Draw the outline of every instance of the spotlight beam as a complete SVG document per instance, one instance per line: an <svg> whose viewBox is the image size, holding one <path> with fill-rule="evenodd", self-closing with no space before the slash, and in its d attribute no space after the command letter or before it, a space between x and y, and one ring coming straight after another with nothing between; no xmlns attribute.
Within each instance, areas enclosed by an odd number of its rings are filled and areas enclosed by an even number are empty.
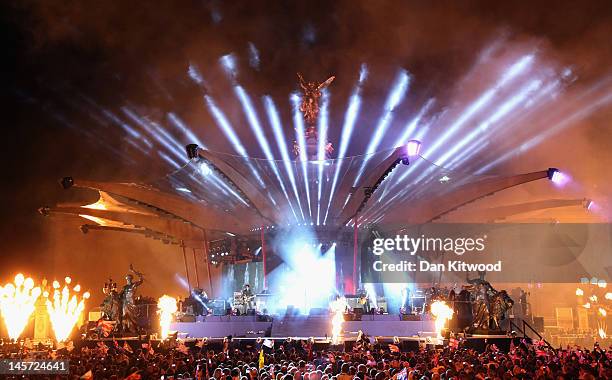
<svg viewBox="0 0 612 380"><path fill-rule="evenodd" d="M376 152L393 118L395 109L404 98L408 89L410 82L410 75L403 69L398 75L384 105L383 113L379 119L373 136L368 145L363 162L353 183L356 187L369 160L369 156Z"/></svg>
<svg viewBox="0 0 612 380"><path fill-rule="evenodd" d="M431 98L426 103L421 109L415 117L411 119L411 120L406 126L404 131L398 140L397 139L393 147L399 147L403 146L407 143L409 139L414 138L413 134L425 113L427 113L435 103L435 99Z"/></svg>
<svg viewBox="0 0 612 380"><path fill-rule="evenodd" d="M258 186L251 181L251 177L242 172L237 168L228 163L224 158L217 153L198 148L197 153L211 168L217 170L221 177L227 182L231 183L233 187L243 194L247 200L261 217L272 223L276 223L282 219L280 211L275 208L270 208L265 200L266 198Z"/></svg>
<svg viewBox="0 0 612 380"><path fill-rule="evenodd" d="M522 57L511 66L503 75L493 88L491 88L486 91L462 113L450 127L446 129L445 133L436 140L427 150L430 157L460 130L464 124L488 104L489 104L497 93L507 84L528 69L531 65L534 59L534 54L529 54Z"/></svg>
<svg viewBox="0 0 612 380"><path fill-rule="evenodd" d="M371 170L370 170L366 179L363 185L356 189L348 204L341 213L340 219L343 220L342 225L346 225L356 216L362 211L371 197L380 185L388 176L403 160L407 159L404 147L400 147L395 149L393 153ZM363 198L357 199L356 194L361 191L363 191Z"/></svg>
<svg viewBox="0 0 612 380"><path fill-rule="evenodd" d="M211 96L207 95L204 95L204 100L216 123L232 144L233 147L239 155L245 158L249 158L245 148L225 115L217 106ZM259 173L247 159L247 164L261 187L265 187L264 183Z"/></svg>
<svg viewBox="0 0 612 380"><path fill-rule="evenodd" d="M185 159L182 152L183 149L177 141L160 127L158 124L148 120L138 115L128 107L122 107L121 110L128 118L138 125L145 131L149 133L157 142L181 160Z"/></svg>
<svg viewBox="0 0 612 380"><path fill-rule="evenodd" d="M305 130L304 129L303 117L300 111L299 107L301 99L300 95L293 93L290 98L293 106L293 116L296 132L296 137L299 149L299 159L301 162L303 172L303 176L308 206L309 216L312 220L312 213L310 193L308 177L308 172L307 163L308 159L306 155Z"/></svg>
<svg viewBox="0 0 612 380"><path fill-rule="evenodd" d="M237 67L236 60L234 54L230 53L230 54L225 55L220 58L219 61L226 73L232 80L236 78L237 74Z"/></svg>
<svg viewBox="0 0 612 380"><path fill-rule="evenodd" d="M133 138L139 140L144 139L145 144L150 145L150 142L143 136L129 125L121 120L120 118L113 113L105 109L101 109L102 114L119 126Z"/></svg>
<svg viewBox="0 0 612 380"><path fill-rule="evenodd" d="M521 125L530 116L537 110L546 103L546 98L551 99L561 84L560 80L555 80L536 92L537 93L529 97L524 107L524 111L516 118L512 118L510 124L504 125L504 128L510 128ZM474 141L470 146L466 148L462 154L454 157L454 158L446 167L453 168L460 164L468 163L470 159L476 155L488 146L489 142Z"/></svg>
<svg viewBox="0 0 612 380"><path fill-rule="evenodd" d="M175 161L170 157L161 151L159 151L157 152L160 157L167 162L173 167L176 169L180 169L182 166Z"/></svg>
<svg viewBox="0 0 612 380"><path fill-rule="evenodd" d="M195 83L201 87L206 87L206 83L198 68L194 63L190 63L188 69L188 75L192 80Z"/></svg>
<svg viewBox="0 0 612 380"><path fill-rule="evenodd" d="M264 103L269 120L271 126L275 137L276 143L280 151L283 163L297 202L303 220L305 220L304 212L302 207L292 166L292 164L287 147L287 143L283 134L280 120L278 112L274 103L270 96L263 96Z"/></svg>
<svg viewBox="0 0 612 380"><path fill-rule="evenodd" d="M367 217L371 219L376 215L380 214L384 215L386 209L393 205L393 201L397 199L401 198L408 193L415 190L413 186L409 186L397 192L390 198L383 203L382 202L383 198L382 197L377 200L378 205L377 209L372 212L372 208L368 209L364 214L365 216L369 211L373 214ZM395 188L398 183L403 179L407 178L410 174L417 173L417 169L421 167L424 161L421 157L421 159L410 164L403 175L399 179L399 180L392 184L391 189L387 190L387 194L391 194L391 190Z"/></svg>
<svg viewBox="0 0 612 380"><path fill-rule="evenodd" d="M492 126L517 108L521 104L535 91L539 89L542 84L542 80L532 80L516 94L499 107L496 112L487 119L480 123L478 127L473 129L466 137L462 139L450 149L445 152L441 157L436 160L436 165L441 166L443 165L461 149L474 140L480 135L485 134L489 129Z"/></svg>
<svg viewBox="0 0 612 380"><path fill-rule="evenodd" d="M602 96L595 99L590 99L584 102L584 106L579 108L576 112L564 115L555 123L549 118L548 122L541 123L549 126L544 132L530 139L522 144L517 148L509 151L478 170L475 174L481 174L514 156L527 151L540 144L574 123L575 123L594 112L595 110L612 102L612 91L606 94L602 94ZM592 89L574 99L574 103L582 100L586 97L592 94ZM610 79L599 84L599 86L610 83Z"/></svg>
<svg viewBox="0 0 612 380"><path fill-rule="evenodd" d="M174 112L168 112L167 115L169 121L178 129L182 132L188 140L195 143L206 150L206 146L191 130Z"/></svg>
<svg viewBox="0 0 612 380"><path fill-rule="evenodd" d="M209 175L211 184L221 190L228 192L234 196L243 204L248 207L252 206L248 202L230 186L224 181L215 173L211 172Z"/></svg>
<svg viewBox="0 0 612 380"><path fill-rule="evenodd" d="M502 90L505 86L527 70L531 65L535 58L533 54L529 54L523 56L512 65L505 71L501 78L494 87L487 90L474 102L461 115L446 131L443 135L436 139L432 146L427 149L428 156L433 157L436 151L440 148L461 129L464 124L474 116L483 108L490 103L498 92ZM431 171L431 168L422 173L414 182L414 184L420 183ZM408 172L397 181L397 186L407 177Z"/></svg>
<svg viewBox="0 0 612 380"><path fill-rule="evenodd" d="M321 209L322 183L323 181L323 172L326 158L325 151L327 139L328 125L329 90L324 89L322 95L322 104L319 119L318 144L318 184L317 207L317 225L320 225Z"/></svg>
<svg viewBox="0 0 612 380"><path fill-rule="evenodd" d="M246 92L241 86L238 85L233 88L242 106L250 126L266 158L269 162L272 170L278 182L296 221L297 221L297 215L288 194L275 162L270 146L264 133L254 106L253 105L249 95Z"/></svg>
<svg viewBox="0 0 612 380"><path fill-rule="evenodd" d="M339 174L351 139L355 124L359 114L361 106L361 92L363 84L367 78L368 72L366 64L362 64L358 81L349 100L349 104L347 108L341 133L339 149L331 188L327 208L325 215L323 224L326 224L329 212L339 177Z"/></svg>
<svg viewBox="0 0 612 380"><path fill-rule="evenodd" d="M213 98L205 92L204 97L204 101L208 109L217 125L228 139L238 154L246 159L247 165L253 174L256 180L261 187L265 187L264 183L259 172L248 159L248 155L244 146L240 140L226 116L216 104ZM228 74L233 78L237 75L234 56L230 54L221 58L220 62ZM188 74L199 86L204 88L206 83L203 77L195 65L190 64ZM268 192L268 197L274 205L276 203Z"/></svg>

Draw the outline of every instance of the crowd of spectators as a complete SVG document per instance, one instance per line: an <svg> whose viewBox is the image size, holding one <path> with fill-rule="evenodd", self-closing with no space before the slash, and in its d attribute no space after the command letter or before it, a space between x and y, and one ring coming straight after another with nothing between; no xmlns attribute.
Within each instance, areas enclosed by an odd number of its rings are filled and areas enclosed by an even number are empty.
<svg viewBox="0 0 612 380"><path fill-rule="evenodd" d="M305 380L464 379L612 379L612 352L597 345L590 350L576 347L553 350L540 343L533 344L517 340L505 353L494 345L488 345L483 352L452 345L444 348L426 347L411 351L400 350L398 345L379 345L346 351L320 347L307 341L278 342L270 347L259 341L250 346L233 344L229 341L215 347L207 342L173 343L123 342L111 341L92 343L80 347L68 346L59 350L19 349L14 345L1 346L0 359L13 358L62 359L69 360L70 375L14 376L8 378L79 379L199 379L222 380Z"/></svg>

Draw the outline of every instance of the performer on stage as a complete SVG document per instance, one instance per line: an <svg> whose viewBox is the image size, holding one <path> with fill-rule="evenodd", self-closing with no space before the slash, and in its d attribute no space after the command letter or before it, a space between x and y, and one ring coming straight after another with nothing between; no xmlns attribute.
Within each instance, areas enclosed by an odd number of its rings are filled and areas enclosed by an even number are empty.
<svg viewBox="0 0 612 380"><path fill-rule="evenodd" d="M463 286L462 289L457 296L455 302L455 308L457 315L456 322L458 330L463 330L469 327L473 320L473 315L471 294L470 293L467 286Z"/></svg>
<svg viewBox="0 0 612 380"><path fill-rule="evenodd" d="M369 297L366 291L364 290L360 290L358 296L358 304L363 310L363 314L370 314L371 312L370 302Z"/></svg>
<svg viewBox="0 0 612 380"><path fill-rule="evenodd" d="M191 295L188 299L189 305L193 307L194 315L209 315L209 309L208 305L209 299L207 293L203 289L199 288L194 288Z"/></svg>
<svg viewBox="0 0 612 380"><path fill-rule="evenodd" d="M120 306L121 302L120 297L117 291L117 283L112 280L112 278L109 278L108 282L106 282L102 291L105 296L104 300L101 306L102 310L103 318L110 321L118 321L120 318Z"/></svg>
<svg viewBox="0 0 612 380"><path fill-rule="evenodd" d="M254 296L252 292L251 293L250 285L248 284L244 284L242 291L242 297L243 303L245 307L245 313L248 313L250 309L251 310L255 309L254 304Z"/></svg>
<svg viewBox="0 0 612 380"><path fill-rule="evenodd" d="M132 274L127 274L125 278L126 282L120 294L122 303L121 324L124 332L136 332L137 325L136 322L136 310L134 298L136 288L142 284L144 280L143 274L135 270L131 264L129 269L140 278L134 282L134 278Z"/></svg>
<svg viewBox="0 0 612 380"><path fill-rule="evenodd" d="M514 301L510 297L505 290L498 291L492 287L490 283L484 279L487 272L478 272L480 278L474 279L466 278L469 284L468 288L472 296L474 307L473 313L474 317L472 327L485 330L501 330L500 322L505 319L506 311L510 309L514 305Z"/></svg>

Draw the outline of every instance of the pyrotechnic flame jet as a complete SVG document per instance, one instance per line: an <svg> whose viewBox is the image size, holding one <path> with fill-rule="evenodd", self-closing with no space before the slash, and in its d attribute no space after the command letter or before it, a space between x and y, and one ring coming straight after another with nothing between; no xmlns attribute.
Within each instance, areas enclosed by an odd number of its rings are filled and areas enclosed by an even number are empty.
<svg viewBox="0 0 612 380"><path fill-rule="evenodd" d="M41 293L40 287L35 287L32 278L25 278L22 273L15 275L14 283L7 283L4 287L0 287L0 311L6 326L9 337L13 340L17 340L25 328L35 308L35 303Z"/></svg>
<svg viewBox="0 0 612 380"><path fill-rule="evenodd" d="M337 344L341 343L341 338L342 328L344 320L344 312L346 311L347 305L346 299L343 297L339 297L330 303L330 308L333 314L332 321L332 344Z"/></svg>
<svg viewBox="0 0 612 380"><path fill-rule="evenodd" d="M442 339L442 330L445 325L447 320L453 319L454 310L448 306L445 302L441 301L435 301L431 306L431 312L435 319L435 328L437 335L438 339Z"/></svg>
<svg viewBox="0 0 612 380"><path fill-rule="evenodd" d="M80 285L73 286L71 297L70 285L72 281L71 277L66 277L64 286L60 291L60 284L57 280L53 282L53 294L51 299L47 299L46 303L49 316L55 335L57 341L62 342L68 339L81 314L83 313L85 300L90 297L90 292L84 292L80 298L79 293L81 289Z"/></svg>
<svg viewBox="0 0 612 380"><path fill-rule="evenodd" d="M177 303L176 299L167 295L163 295L158 301L158 314L160 314L160 329L161 339L163 340L167 339L170 330L169 329L172 319L174 315L178 310Z"/></svg>

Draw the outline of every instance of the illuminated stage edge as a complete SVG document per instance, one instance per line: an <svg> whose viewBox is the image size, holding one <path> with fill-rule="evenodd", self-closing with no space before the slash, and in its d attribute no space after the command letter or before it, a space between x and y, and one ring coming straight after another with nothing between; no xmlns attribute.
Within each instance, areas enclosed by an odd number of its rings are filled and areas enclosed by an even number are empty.
<svg viewBox="0 0 612 380"><path fill-rule="evenodd" d="M170 325L170 330L177 331L182 338L220 338L228 336L239 337L284 337L307 338L311 337L320 338L331 336L331 316L313 316L276 318L272 321L258 321L257 316L210 316L206 317L200 317L194 322L176 322ZM345 338L355 337L359 330L370 336L402 337L421 336L435 336L434 321L424 317L418 320L401 320L399 315L363 315L361 321L344 321L343 326L343 334Z"/></svg>

